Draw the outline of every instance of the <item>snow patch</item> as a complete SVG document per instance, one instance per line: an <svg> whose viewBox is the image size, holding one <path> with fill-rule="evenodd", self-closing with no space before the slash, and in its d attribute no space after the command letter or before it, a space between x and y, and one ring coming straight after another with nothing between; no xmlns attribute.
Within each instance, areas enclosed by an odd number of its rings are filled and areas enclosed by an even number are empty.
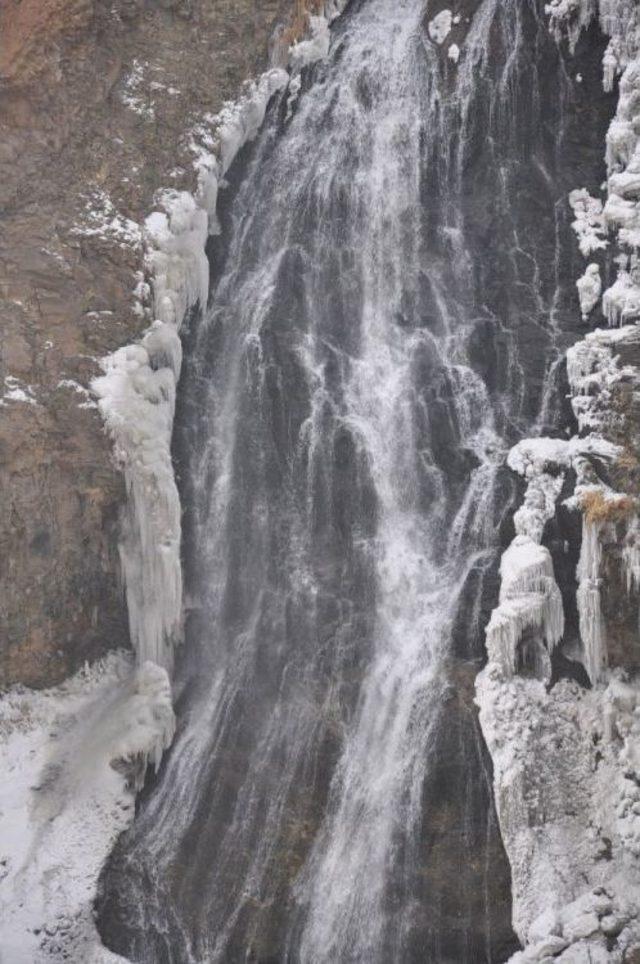
<svg viewBox="0 0 640 964"><path fill-rule="evenodd" d="M72 230L72 234L83 237L93 237L121 247L139 250L142 246L142 233L140 227L137 223L121 214L115 207L108 193L101 189L96 188L90 192L86 199L83 218Z"/></svg>
<svg viewBox="0 0 640 964"><path fill-rule="evenodd" d="M139 116L147 120L152 120L155 116L154 106L145 99L143 91L145 66L140 60L134 59L131 69L124 79L123 86L120 94L120 98L123 104Z"/></svg>
<svg viewBox="0 0 640 964"><path fill-rule="evenodd" d="M0 406L6 405L7 402L19 402L34 405L38 404L33 388L14 376L5 376L2 393L0 396Z"/></svg>
<svg viewBox="0 0 640 964"><path fill-rule="evenodd" d="M99 872L117 837L133 821L135 791L141 786L148 763L157 767L175 732L169 680L165 670L148 662L135 669L126 655L114 652L103 662L87 668L58 687L38 692L19 687L8 691L0 700L0 766L5 777L0 788L0 870L3 878L0 899L0 959L8 964L30 964L63 959L90 964L105 964L123 960L102 948L92 914Z"/></svg>

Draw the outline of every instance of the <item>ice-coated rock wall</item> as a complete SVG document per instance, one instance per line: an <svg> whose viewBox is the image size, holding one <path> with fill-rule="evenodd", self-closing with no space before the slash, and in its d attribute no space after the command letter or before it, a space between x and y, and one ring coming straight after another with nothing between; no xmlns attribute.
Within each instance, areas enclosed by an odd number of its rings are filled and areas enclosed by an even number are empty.
<svg viewBox="0 0 640 964"><path fill-rule="evenodd" d="M591 261L577 284L583 319L597 322L600 313L610 328L598 328L568 350L566 360L571 403L579 431L572 439L528 439L511 451L508 464L528 480L524 504L516 515L516 537L503 556L500 603L487 628L488 665L478 678L476 689L482 728L493 760L496 804L512 871L514 926L525 948L513 961L628 961L640 946L640 866L637 859L640 836L640 757L638 753L640 687L637 630L637 478L640 315L638 252L640 245L640 194L637 183L640 160L640 7L626 0L554 0L546 6L552 30L575 49L581 31L598 14L602 31L610 37L603 64L603 84L609 91L619 75L619 103L606 138L606 198L593 198L582 188L569 195L580 252ZM577 520L582 532L572 595L577 609L578 639L563 638L563 608L551 619L559 595L551 553L543 544L548 521L568 533L567 515ZM602 292L601 269L610 270L612 252L618 269L614 281ZM553 665L552 648L559 650L562 661Z"/></svg>

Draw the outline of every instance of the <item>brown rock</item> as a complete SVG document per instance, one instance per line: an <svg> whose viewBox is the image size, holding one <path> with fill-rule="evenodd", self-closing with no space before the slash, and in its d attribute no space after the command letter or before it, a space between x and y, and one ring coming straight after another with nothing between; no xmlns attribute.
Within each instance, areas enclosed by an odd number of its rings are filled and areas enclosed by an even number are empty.
<svg viewBox="0 0 640 964"><path fill-rule="evenodd" d="M286 0L65 0L0 0L0 209L0 397L8 389L0 409L0 687L19 681L40 686L57 682L84 661L128 642L126 607L118 579L117 533L124 488L99 416L82 392L98 369L97 358L134 339L149 322L134 311L133 291L142 263L142 249L96 236L79 235L76 229L99 190L122 216L140 222L153 207L154 191L164 187L194 188L187 132L207 113L214 113L266 64L276 25L287 13L295 17L296 32L303 28L308 4Z"/></svg>

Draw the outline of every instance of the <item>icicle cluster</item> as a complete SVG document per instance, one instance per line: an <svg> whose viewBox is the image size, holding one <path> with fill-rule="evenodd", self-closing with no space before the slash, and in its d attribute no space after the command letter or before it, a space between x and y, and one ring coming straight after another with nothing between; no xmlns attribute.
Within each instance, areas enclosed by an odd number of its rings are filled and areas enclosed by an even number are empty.
<svg viewBox="0 0 640 964"><path fill-rule="evenodd" d="M550 674L549 654L561 639L564 631L564 614L561 596L554 576L552 560L548 549L540 544L545 524L554 515L556 502L564 481L564 473L561 469L567 458L566 442L543 439L521 442L509 454L508 465L528 480L523 504L514 517L516 536L502 557L500 569L501 581L499 604L492 614L486 633L486 644L490 662L498 665L504 677L514 676L518 668L518 647L526 633L532 633L535 658L534 671L539 678L548 678Z"/></svg>

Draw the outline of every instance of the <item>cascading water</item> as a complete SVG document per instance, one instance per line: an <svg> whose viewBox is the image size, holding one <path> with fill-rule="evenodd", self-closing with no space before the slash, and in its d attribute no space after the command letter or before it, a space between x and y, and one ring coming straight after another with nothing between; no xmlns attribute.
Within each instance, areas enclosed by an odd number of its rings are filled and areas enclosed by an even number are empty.
<svg viewBox="0 0 640 964"><path fill-rule="evenodd" d="M335 27L330 56L308 74L297 101L285 92L245 164L229 212L209 309L187 336L176 445L187 522L184 557L191 604L179 678L179 733L157 781L147 788L133 830L122 838L101 882L100 927L107 945L138 962L464 962L502 961L516 945L509 926L508 871L491 804L490 775L471 700L485 623L495 596L495 568L512 495L504 453L557 399L555 353L575 311L567 224L560 201L576 180L572 169L570 84L537 0L470 0L460 5L466 33L459 64L429 40L423 0L359 0ZM593 168L596 172L601 130L593 130Z"/></svg>

